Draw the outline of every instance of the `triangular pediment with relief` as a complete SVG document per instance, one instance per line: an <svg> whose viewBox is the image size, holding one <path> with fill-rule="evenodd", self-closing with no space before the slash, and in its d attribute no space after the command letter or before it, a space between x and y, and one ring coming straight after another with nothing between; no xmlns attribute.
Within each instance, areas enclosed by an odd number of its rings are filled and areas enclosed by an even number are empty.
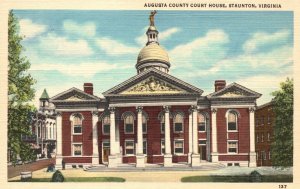
<svg viewBox="0 0 300 189"><path fill-rule="evenodd" d="M252 97L257 98L261 96L262 95L245 87L236 83L233 83L227 86L223 89L212 94L208 95L208 98L245 98Z"/></svg>
<svg viewBox="0 0 300 189"><path fill-rule="evenodd" d="M118 94L129 94L127 95L134 94L140 95L143 94L170 94L187 93L187 91L180 88L163 80L153 76L151 76L146 79L121 92Z"/></svg>
<svg viewBox="0 0 300 189"><path fill-rule="evenodd" d="M55 96L50 99L53 102L58 101L71 102L88 101L98 101L99 99L99 98L93 95L88 94L83 91L80 90L76 88L72 88Z"/></svg>
<svg viewBox="0 0 300 189"><path fill-rule="evenodd" d="M103 93L104 96L123 95L121 96L128 95L166 95L171 94L169 95L184 94L194 94L201 95L203 91L202 90L191 85L177 78L166 73L160 71L154 68L143 72L127 80L107 91Z"/></svg>

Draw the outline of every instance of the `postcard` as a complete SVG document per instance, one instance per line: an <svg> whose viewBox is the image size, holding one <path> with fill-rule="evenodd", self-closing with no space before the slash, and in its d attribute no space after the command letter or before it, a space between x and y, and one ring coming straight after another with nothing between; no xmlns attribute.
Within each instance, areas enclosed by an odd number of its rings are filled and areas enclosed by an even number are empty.
<svg viewBox="0 0 300 189"><path fill-rule="evenodd" d="M1 74L4 78L1 82L1 113L3 152L2 161L3 184L10 188L20 187L19 182L27 182L26 187L53 187L51 182L56 182L55 187L78 187L87 186L93 188L104 187L113 188L126 187L130 188L151 187L171 188L192 187L222 187L238 188L251 185L263 188L297 188L297 163L295 159L297 152L297 105L297 71L300 67L296 65L299 47L299 6L293 1L251 1L231 2L223 0L215 1L127 1L115 0L108 3L101 1L57 1L2 1L1 34Z"/></svg>

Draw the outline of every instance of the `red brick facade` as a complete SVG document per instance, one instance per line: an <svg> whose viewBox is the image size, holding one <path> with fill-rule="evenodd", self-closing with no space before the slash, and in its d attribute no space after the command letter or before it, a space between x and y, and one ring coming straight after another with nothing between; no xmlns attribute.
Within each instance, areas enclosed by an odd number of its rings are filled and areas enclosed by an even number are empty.
<svg viewBox="0 0 300 189"><path fill-rule="evenodd" d="M256 110L255 117L256 120L255 125L255 132L256 150L255 148L257 155L257 166L271 166L272 162L270 153L270 149L272 141L274 130L273 132L275 120L275 115L272 108L272 102L267 103L261 106Z"/></svg>

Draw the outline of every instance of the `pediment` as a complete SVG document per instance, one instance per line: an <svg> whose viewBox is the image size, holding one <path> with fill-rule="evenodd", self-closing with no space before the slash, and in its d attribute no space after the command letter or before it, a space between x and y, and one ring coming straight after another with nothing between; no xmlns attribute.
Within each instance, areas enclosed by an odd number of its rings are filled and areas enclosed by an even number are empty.
<svg viewBox="0 0 300 189"><path fill-rule="evenodd" d="M126 94L130 95L131 94L138 94L136 95L145 94L171 94L186 93L188 92L176 86L154 76L151 76L123 91L118 94Z"/></svg>
<svg viewBox="0 0 300 189"><path fill-rule="evenodd" d="M58 101L71 102L88 101L98 101L99 99L99 98L93 95L88 94L83 91L80 90L76 88L72 88L68 90L57 95L52 98L51 99L52 102Z"/></svg>
<svg viewBox="0 0 300 189"><path fill-rule="evenodd" d="M233 83L227 86L223 89L207 96L210 98L242 98L255 97L257 98L261 96L262 95L245 87L236 83Z"/></svg>
<svg viewBox="0 0 300 189"><path fill-rule="evenodd" d="M119 95L123 96L130 95L162 95L191 94L200 95L204 92L202 90L191 85L175 77L154 68L150 68L150 69L139 74L125 81L103 93L104 96L112 96Z"/></svg>

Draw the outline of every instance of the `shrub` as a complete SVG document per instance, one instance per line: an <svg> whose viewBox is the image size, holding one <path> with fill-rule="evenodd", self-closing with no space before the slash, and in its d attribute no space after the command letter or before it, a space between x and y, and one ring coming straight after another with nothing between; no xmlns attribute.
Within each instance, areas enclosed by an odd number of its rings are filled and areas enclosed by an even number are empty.
<svg viewBox="0 0 300 189"><path fill-rule="evenodd" d="M62 173L58 170L53 174L51 181L52 182L64 182L64 177Z"/></svg>
<svg viewBox="0 0 300 189"><path fill-rule="evenodd" d="M251 172L250 175L250 182L261 182L262 180L262 175L257 171L255 170Z"/></svg>

